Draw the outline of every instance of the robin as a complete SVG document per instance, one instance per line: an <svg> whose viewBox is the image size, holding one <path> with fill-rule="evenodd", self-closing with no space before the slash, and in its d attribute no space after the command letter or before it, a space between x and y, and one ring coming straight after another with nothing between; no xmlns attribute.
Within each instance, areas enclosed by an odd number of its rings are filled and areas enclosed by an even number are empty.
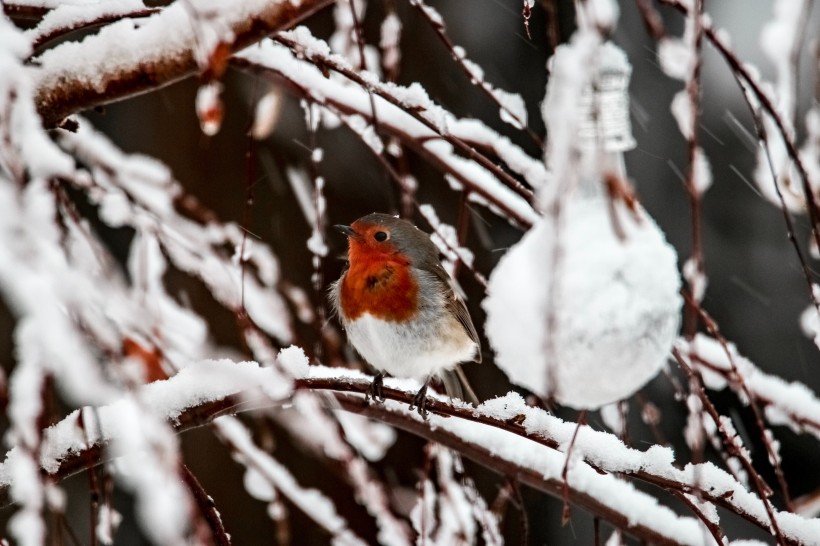
<svg viewBox="0 0 820 546"><path fill-rule="evenodd" d="M370 396L383 403L382 388L384 372L393 376L416 378L424 382L410 407L426 418L426 391L432 378L440 376L451 395L461 394L457 382L449 372L454 371L464 384L465 390L475 399L458 365L467 361L481 362L480 341L464 302L454 290L452 280L441 264L438 250L428 235L409 222L386 214L374 213L358 219L349 226L333 226L348 237L348 267L331 287L330 298L352 345L377 372L370 389Z"/></svg>

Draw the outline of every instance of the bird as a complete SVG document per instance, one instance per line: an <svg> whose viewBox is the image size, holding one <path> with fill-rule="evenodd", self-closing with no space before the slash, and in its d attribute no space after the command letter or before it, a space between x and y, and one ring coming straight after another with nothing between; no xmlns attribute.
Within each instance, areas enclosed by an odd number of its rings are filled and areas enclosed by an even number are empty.
<svg viewBox="0 0 820 546"><path fill-rule="evenodd" d="M461 362L481 362L481 342L464 301L455 290L453 281L439 260L439 251L429 235L407 220L381 213L372 213L358 219L350 225L334 225L348 240L347 266L338 280L330 286L330 299L351 344L364 359L377 371L366 397L383 403L382 388L384 375L420 379L423 383L410 406L426 419L427 388L434 377L440 378L452 396L460 394L459 379L472 399L478 402L459 366Z"/></svg>

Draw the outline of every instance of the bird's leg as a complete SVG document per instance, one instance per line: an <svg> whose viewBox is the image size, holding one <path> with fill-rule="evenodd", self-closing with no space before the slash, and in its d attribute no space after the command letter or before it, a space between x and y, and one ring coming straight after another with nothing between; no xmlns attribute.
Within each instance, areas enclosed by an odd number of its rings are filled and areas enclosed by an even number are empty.
<svg viewBox="0 0 820 546"><path fill-rule="evenodd" d="M375 375L368 392L366 393L365 402L369 401L371 397L376 402L384 403L385 399L384 399L382 390L383 386L383 373L380 372Z"/></svg>
<svg viewBox="0 0 820 546"><path fill-rule="evenodd" d="M423 419L428 419L428 413L426 409L427 401L426 393L432 377L428 377L415 396L410 406L410 410L416 409Z"/></svg>

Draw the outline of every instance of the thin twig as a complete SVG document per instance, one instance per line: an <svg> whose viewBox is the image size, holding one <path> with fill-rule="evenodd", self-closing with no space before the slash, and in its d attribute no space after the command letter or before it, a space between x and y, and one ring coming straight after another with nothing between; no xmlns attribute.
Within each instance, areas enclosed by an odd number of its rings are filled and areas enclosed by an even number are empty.
<svg viewBox="0 0 820 546"><path fill-rule="evenodd" d="M699 304L696 308L708 331L720 344L730 364L732 372L732 382L738 384L743 397L747 400L755 418L755 422L761 437L762 442L766 449L769 461L773 468L787 509L793 512L794 508L786 479L779 461L779 457L769 438L770 432L765 424L763 414L758 403L757 395L750 390L738 368L728 342L719 329L717 323Z"/></svg>
<svg viewBox="0 0 820 546"><path fill-rule="evenodd" d="M570 489L568 479L568 475L571 462L573 448L575 445L579 431L585 423L586 419L586 409L580 413L580 414L570 442L565 453L565 462L562 471L561 476L563 484L563 489L562 494L564 503L562 513L562 525L566 525L570 521L571 513L569 498Z"/></svg>
<svg viewBox="0 0 820 546"><path fill-rule="evenodd" d="M425 146L425 141L405 132L401 126L389 124L383 120L381 128L393 136L397 136L430 164L444 173L449 174L460 183L490 202L501 211L509 220L523 227L529 227L531 222L512 208L501 202L490 192L475 184L468 176L452 167ZM335 97L315 97L308 88L282 74L244 59L233 59L232 61L236 66L265 74L276 79L301 96L310 97L316 100L323 100L322 105L340 116L358 115L365 117L365 112L350 107ZM493 164L490 170L504 184L530 203L533 198L532 193L516 180ZM441 138L451 143L460 142L462 146L468 147L472 154L469 158L484 166L483 161L490 161L458 139L446 136ZM508 186L509 181L515 184L515 187ZM398 101L393 98L390 102ZM415 114L407 112L410 116Z"/></svg>
<svg viewBox="0 0 820 546"><path fill-rule="evenodd" d="M745 82L749 89L776 125L790 158L794 163L800 177L814 237L816 245L820 248L820 209L815 195L811 187L811 182L792 136L776 107L770 98L763 90L746 66L720 37L709 22L703 21L705 36L725 60L737 78ZM664 4L670 6L684 14L688 13L688 7L679 0L658 0Z"/></svg>
<svg viewBox="0 0 820 546"><path fill-rule="evenodd" d="M507 481L512 485L512 490L515 496L520 514L520 518L522 533L522 539L521 544L529 544L530 529L529 518L524 500L518 481L511 479Z"/></svg>
<svg viewBox="0 0 820 546"><path fill-rule="evenodd" d="M700 194L696 181L697 171L696 163L700 152L698 145L698 127L700 100L700 77L702 61L703 26L702 19L704 4L703 0L695 0L694 7L694 12L689 14L693 24L693 65L687 79L685 88L689 99L690 107L690 119L689 134L687 139L688 155L688 172L686 178L686 186L691 210L692 252L691 259L695 269L693 278L689 279L690 289L698 301L702 296L698 289L698 283L702 283L705 272L702 229L702 210ZM688 338L694 336L697 328L697 312L691 305L687 305L685 332Z"/></svg>
<svg viewBox="0 0 820 546"><path fill-rule="evenodd" d="M477 73L465 62L465 58L456 51L456 46L447 33L446 27L441 17L435 17L429 12L430 8L421 0L411 0L410 4L415 7L449 52L452 58L469 79L470 83L478 88L504 112L513 119L539 149L543 149L544 145L543 139L528 127L525 120L520 119L517 114L510 110L495 94L493 89L485 80L482 75Z"/></svg>
<svg viewBox="0 0 820 546"><path fill-rule="evenodd" d="M365 89L371 89L377 95L388 102L400 108L452 145L466 156L491 172L504 184L529 202L533 202L533 192L499 167L495 163L458 137L445 133L431 121L425 117L423 113L407 107L400 100L373 83L365 80L361 75L337 62L332 58L325 57L314 51L305 51L296 41L281 35L274 36L274 40L294 51L300 53L301 57L320 68L331 69ZM247 63L239 61L240 66Z"/></svg>
<svg viewBox="0 0 820 546"><path fill-rule="evenodd" d="M695 383L694 391L701 401L704 408L711 418L724 443L726 450L740 462L750 477L760 499L763 503L770 522L772 531L776 538L779 545L787 544L774 514L774 510L768 498L770 490L763 479L754 468L749 459L727 430L718 411L706 394L701 380L697 373L687 364L677 348L673 348L672 354L689 379Z"/></svg>
<svg viewBox="0 0 820 546"><path fill-rule="evenodd" d="M180 463L180 472L185 483L192 495L200 514L208 526L213 540L216 546L231 546L231 540L224 527L219 513L216 509L212 498L208 495L195 476L185 464Z"/></svg>
<svg viewBox="0 0 820 546"><path fill-rule="evenodd" d="M811 270L796 238L796 231L792 216L786 205L784 197L778 181L768 142L768 135L759 111L755 107L749 94L749 88L742 81L737 79L752 115L758 137L758 141L766 157L776 194L778 198L786 226L787 236L798 258L804 278L806 282L811 300L820 315L820 302L813 292L814 279Z"/></svg>
<svg viewBox="0 0 820 546"><path fill-rule="evenodd" d="M698 517L715 540L717 546L722 546L726 543L723 532L720 526L708 518L701 509L684 494L678 491L673 490L669 490L669 492L679 499L683 503Z"/></svg>

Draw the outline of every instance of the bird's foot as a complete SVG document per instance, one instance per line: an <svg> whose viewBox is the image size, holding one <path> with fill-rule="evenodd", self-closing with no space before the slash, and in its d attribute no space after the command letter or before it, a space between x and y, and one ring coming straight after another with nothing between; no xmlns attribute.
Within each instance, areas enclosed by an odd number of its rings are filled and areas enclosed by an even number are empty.
<svg viewBox="0 0 820 546"><path fill-rule="evenodd" d="M426 409L427 403L427 396L426 394L430 379L428 378L415 396L410 406L410 410L416 409L421 417L426 421L428 418L428 413Z"/></svg>
<svg viewBox="0 0 820 546"><path fill-rule="evenodd" d="M383 404L385 400L382 392L383 388L383 374L378 372L375 376L365 397L365 403L369 402L371 398L375 401Z"/></svg>

